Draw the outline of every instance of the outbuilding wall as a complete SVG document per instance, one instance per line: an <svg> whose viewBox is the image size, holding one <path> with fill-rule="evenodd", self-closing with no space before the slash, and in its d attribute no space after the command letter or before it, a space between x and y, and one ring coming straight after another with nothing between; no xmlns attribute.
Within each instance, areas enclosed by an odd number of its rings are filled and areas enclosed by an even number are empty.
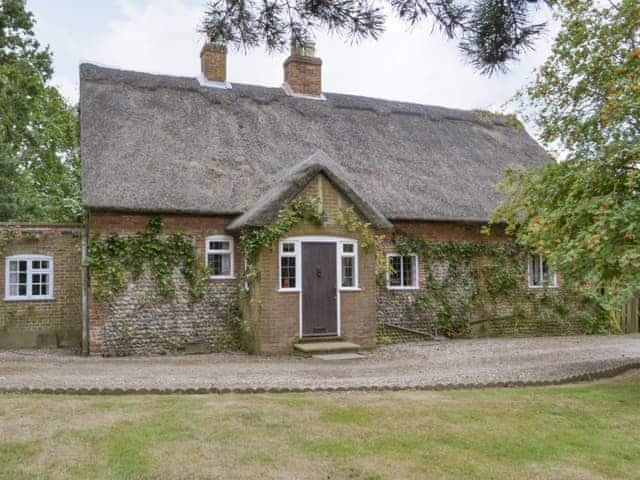
<svg viewBox="0 0 640 480"><path fill-rule="evenodd" d="M62 347L76 349L80 349L82 334L82 282L81 255L82 227L78 225L62 225L34 224L16 225L0 224L0 257L2 268L0 276L0 292L2 299L0 310L0 348ZM7 258L14 255L41 255L50 256L53 260L53 298L44 300L7 300L5 288L7 263Z"/></svg>

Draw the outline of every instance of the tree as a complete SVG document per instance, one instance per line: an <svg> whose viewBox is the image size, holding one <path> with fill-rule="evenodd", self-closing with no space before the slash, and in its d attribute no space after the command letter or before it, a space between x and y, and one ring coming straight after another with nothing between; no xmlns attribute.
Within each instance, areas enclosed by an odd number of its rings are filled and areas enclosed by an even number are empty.
<svg viewBox="0 0 640 480"><path fill-rule="evenodd" d="M530 23L533 5L550 4L553 0L388 0L388 2L368 0L212 0L209 5L200 30L213 42L233 45L247 49L263 44L270 50L282 50L291 42L304 43L310 39L315 29L323 28L350 38L354 41L366 38L377 39L384 30L385 15L384 8L387 4L398 17L413 26L421 23L439 27L449 38L459 38L459 46L482 73L491 74L498 70L506 71L508 62L516 59L533 46L534 41L544 30L544 23Z"/></svg>
<svg viewBox="0 0 640 480"><path fill-rule="evenodd" d="M603 8L597 0L562 0L557 11L563 25L550 56L523 98L533 106L543 142L561 152L565 160L551 163L540 169L510 170L501 186L502 201L492 215L493 223L504 222L520 243L546 257L563 273L566 280L591 292L605 308L610 309L640 291L640 3L635 0L610 0Z"/></svg>
<svg viewBox="0 0 640 480"><path fill-rule="evenodd" d="M70 107L56 89L49 85L52 73L52 57L48 48L43 48L35 38L33 30L34 22L33 15L26 10L22 0L1 0L0 7L0 167L4 178L0 182L0 220L43 221L75 221L81 213L80 203L79 160L77 153L78 137L78 121L76 109Z"/></svg>

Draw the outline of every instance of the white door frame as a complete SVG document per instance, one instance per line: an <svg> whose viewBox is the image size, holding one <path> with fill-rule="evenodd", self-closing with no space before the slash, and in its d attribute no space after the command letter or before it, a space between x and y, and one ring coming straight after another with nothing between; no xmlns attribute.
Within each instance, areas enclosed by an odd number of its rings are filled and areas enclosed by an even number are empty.
<svg viewBox="0 0 640 480"><path fill-rule="evenodd" d="M359 267L358 250L358 240L346 237L324 236L294 236L285 238L280 240L278 248L278 264L279 278L281 269L280 264L281 243L296 243L296 276L299 280L297 290L299 294L299 338L303 338L303 324L302 297L303 293L302 276L302 243L335 243L336 249L336 302L337 336L341 337L341 291L355 291L359 290L359 276L357 271ZM356 251L354 266L355 283L354 287L343 288L341 280L341 247L342 243L353 243L355 253Z"/></svg>

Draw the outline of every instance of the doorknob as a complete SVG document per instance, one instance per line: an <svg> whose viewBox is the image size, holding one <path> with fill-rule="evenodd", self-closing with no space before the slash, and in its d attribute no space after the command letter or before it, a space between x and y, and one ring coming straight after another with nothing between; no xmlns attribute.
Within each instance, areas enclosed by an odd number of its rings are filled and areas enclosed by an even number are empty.
<svg viewBox="0 0 640 480"><path fill-rule="evenodd" d="M316 272L316 276L319 278L323 277L322 276L322 272L320 267L317 267Z"/></svg>

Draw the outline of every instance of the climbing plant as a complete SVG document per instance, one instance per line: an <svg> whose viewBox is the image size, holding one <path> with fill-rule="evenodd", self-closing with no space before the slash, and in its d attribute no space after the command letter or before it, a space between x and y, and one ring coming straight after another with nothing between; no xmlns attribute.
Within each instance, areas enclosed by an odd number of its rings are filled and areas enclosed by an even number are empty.
<svg viewBox="0 0 640 480"><path fill-rule="evenodd" d="M384 236L375 233L370 223L362 221L359 216L355 213L353 207L346 207L338 211L336 222L350 232L356 235L360 238L360 246L363 251L367 252L374 247L376 258L376 275L378 280L382 280L387 270L387 263L384 253L383 244Z"/></svg>
<svg viewBox="0 0 640 480"><path fill-rule="evenodd" d="M527 252L514 243L482 242L435 242L397 237L395 241L399 254L417 254L423 261L425 272L425 288L415 295L410 308L416 315L430 312L436 317L439 330L447 336L455 337L470 335L473 318L478 322L492 322L498 330L506 328L506 324L517 330L519 322L530 318L551 319L558 324L565 322L570 310L564 296L545 288L538 295L522 286L526 276ZM608 331L604 318L596 313L584 316L583 322L590 332ZM515 306L509 319L498 314L498 305L505 300L511 300Z"/></svg>
<svg viewBox="0 0 640 480"><path fill-rule="evenodd" d="M114 233L103 239L95 236L90 239L88 246L88 257L85 264L90 268L92 291L96 297L104 301L110 300L127 286L126 273L130 273L133 280L139 279L146 265L151 266L159 294L166 299L175 296L173 277L174 269L179 267L189 286L189 293L193 302L201 299L204 293L204 280L209 270L197 260L195 249L191 238L183 234L162 235L163 223L161 217L152 217L143 233L132 236L122 236Z"/></svg>
<svg viewBox="0 0 640 480"><path fill-rule="evenodd" d="M316 225L323 225L323 220L320 205L320 199L316 197L300 197L284 208L279 211L276 219L272 224L249 230L243 231L240 241L240 250L245 261L244 280L249 286L259 275L259 271L255 263L258 252L263 249L270 249L280 239L285 237L293 227L304 221L308 221Z"/></svg>
<svg viewBox="0 0 640 480"><path fill-rule="evenodd" d="M18 226L8 226L0 235L0 257L4 257L8 248L13 242L22 240L29 241L34 241L39 239L40 237L37 233L26 231L21 230Z"/></svg>

